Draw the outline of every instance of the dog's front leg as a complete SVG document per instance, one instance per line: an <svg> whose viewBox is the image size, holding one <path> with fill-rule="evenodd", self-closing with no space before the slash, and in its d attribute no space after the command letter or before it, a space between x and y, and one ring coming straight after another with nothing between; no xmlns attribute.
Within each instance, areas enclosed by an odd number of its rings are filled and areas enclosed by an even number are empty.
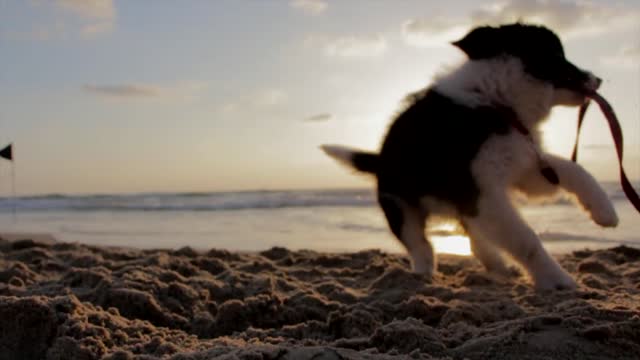
<svg viewBox="0 0 640 360"><path fill-rule="evenodd" d="M513 206L509 197L505 192L498 190L489 190L482 193L478 203L478 212L477 216L463 218L465 226L472 234L481 234L482 238L486 239L510 254L513 258L524 266L535 283L535 287L539 290L568 289L575 288L575 282L544 249L540 240L535 233L522 219Z"/></svg>
<svg viewBox="0 0 640 360"><path fill-rule="evenodd" d="M590 215L594 222L604 227L615 227L618 223L618 218L614 207L612 203L605 192L599 184L583 167L576 163L550 154L544 154L543 158L557 174L560 182L559 186L566 190L566 191L575 195L578 201ZM525 177L524 183L529 183L529 189L533 191L541 191L546 186L554 187L536 170L531 171L539 174L532 173Z"/></svg>

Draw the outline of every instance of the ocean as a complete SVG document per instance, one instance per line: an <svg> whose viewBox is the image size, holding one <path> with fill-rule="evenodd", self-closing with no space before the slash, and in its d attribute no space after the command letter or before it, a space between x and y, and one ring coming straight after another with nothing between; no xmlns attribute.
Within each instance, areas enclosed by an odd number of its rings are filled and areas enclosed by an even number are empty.
<svg viewBox="0 0 640 360"><path fill-rule="evenodd" d="M332 252L353 251L375 248L391 252L403 251L401 247L388 230L385 219L376 204L372 189L352 190L259 191L208 193L154 193L115 195L49 195L12 198L0 198L0 233L51 233L57 240L99 245L150 248L177 248L188 246L197 249L222 248L239 251L260 251L274 246ZM526 204L521 208L523 216L544 241L546 247L552 252L559 253L585 248L595 249L623 244L640 247L640 216L628 202L617 183L605 183L604 187L615 204L621 222L616 229L604 229L594 224L582 210L566 199L547 204ZM439 223L428 230L436 251L463 254L469 254L468 239L453 224Z"/></svg>

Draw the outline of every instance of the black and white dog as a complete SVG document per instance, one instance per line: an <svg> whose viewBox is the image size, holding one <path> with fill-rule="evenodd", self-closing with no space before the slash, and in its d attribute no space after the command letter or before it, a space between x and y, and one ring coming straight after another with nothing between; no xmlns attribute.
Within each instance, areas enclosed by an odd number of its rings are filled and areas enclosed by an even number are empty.
<svg viewBox="0 0 640 360"><path fill-rule="evenodd" d="M586 102L585 93L597 89L602 81L589 72L579 69L566 59L561 41L552 31L544 27L518 23L496 27L480 27L474 29L462 39L454 43L469 59L455 70L437 78L431 86L408 97L406 109L400 113L390 127L378 154L335 145L325 145L321 148L332 157L360 171L376 175L378 200L391 230L408 251L414 271L432 277L435 266L433 250L425 235L425 223L435 215L456 218L470 236L472 252L490 272L505 273L509 271L503 260L504 251L524 267L539 290L575 288L575 282L545 250L536 234L521 218L512 201L512 192L519 192L531 197L548 196L562 189L573 195L598 225L609 227L617 226L618 219L614 207L603 190L592 176L578 164L543 152L538 128L555 105L578 106Z"/></svg>

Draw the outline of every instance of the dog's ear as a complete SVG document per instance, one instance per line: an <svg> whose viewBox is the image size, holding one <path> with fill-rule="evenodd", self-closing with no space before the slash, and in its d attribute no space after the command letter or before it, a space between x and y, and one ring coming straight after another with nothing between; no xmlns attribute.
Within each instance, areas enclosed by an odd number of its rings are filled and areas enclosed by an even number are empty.
<svg viewBox="0 0 640 360"><path fill-rule="evenodd" d="M461 39L451 43L461 50L472 60L477 59L489 58L499 55L502 50L502 45L501 32L497 28L487 26L479 27L474 29Z"/></svg>

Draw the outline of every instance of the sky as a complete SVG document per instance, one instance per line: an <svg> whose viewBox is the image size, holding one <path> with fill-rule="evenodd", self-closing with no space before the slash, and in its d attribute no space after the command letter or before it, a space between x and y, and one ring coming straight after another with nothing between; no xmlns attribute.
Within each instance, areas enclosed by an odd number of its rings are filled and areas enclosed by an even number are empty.
<svg viewBox="0 0 640 360"><path fill-rule="evenodd" d="M429 85L434 76L463 62L463 55L449 43L460 38L474 26L521 20L548 25L562 37L569 60L605 79L600 92L614 105L625 134L625 165L631 178L640 179L640 3L636 1L466 0L433 1L349 0L222 0L154 1L82 0L0 0L0 146L14 142L17 194L163 192L368 187L374 182L339 166L317 149L321 143L342 144L376 151L405 94ZM593 107L588 114L581 138L579 161L601 181L618 180L615 152L604 117ZM574 142L577 108L557 108L544 127L547 150L568 157ZM10 194L10 164L0 162L0 195Z"/></svg>

